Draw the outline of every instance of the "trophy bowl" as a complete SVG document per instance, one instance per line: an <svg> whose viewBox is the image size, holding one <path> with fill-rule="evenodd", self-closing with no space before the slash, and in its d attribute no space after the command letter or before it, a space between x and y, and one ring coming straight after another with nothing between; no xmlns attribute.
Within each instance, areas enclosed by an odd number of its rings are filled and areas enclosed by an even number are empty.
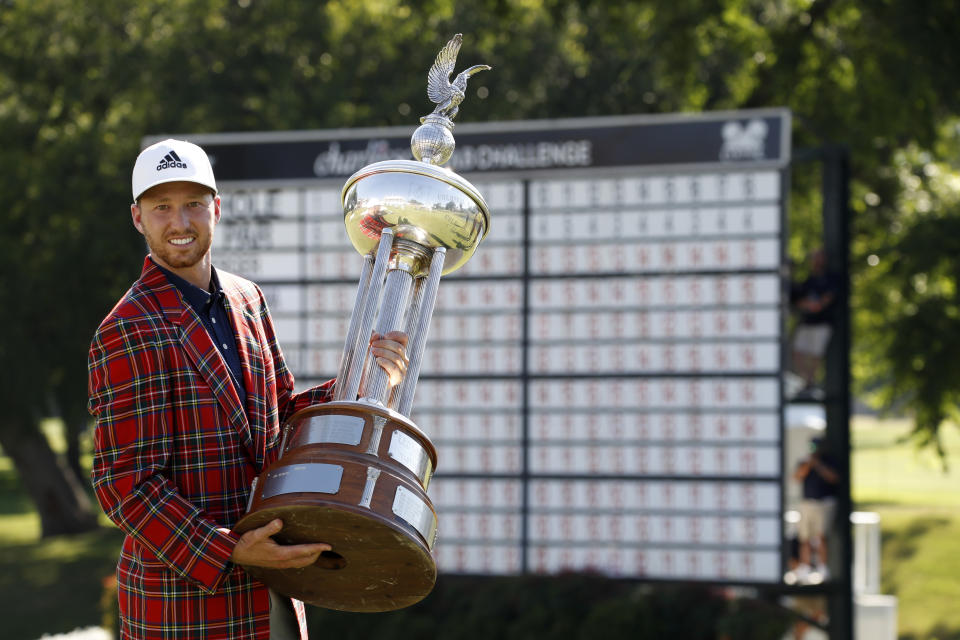
<svg viewBox="0 0 960 640"><path fill-rule="evenodd" d="M389 160L368 165L349 178L342 191L345 224L350 240L359 253L366 255L376 250L382 228L393 228L396 238L409 240L421 246L430 248L445 247L446 255L442 274L446 275L458 269L468 261L489 229L489 209L479 191L468 181L447 169L417 161Z"/></svg>

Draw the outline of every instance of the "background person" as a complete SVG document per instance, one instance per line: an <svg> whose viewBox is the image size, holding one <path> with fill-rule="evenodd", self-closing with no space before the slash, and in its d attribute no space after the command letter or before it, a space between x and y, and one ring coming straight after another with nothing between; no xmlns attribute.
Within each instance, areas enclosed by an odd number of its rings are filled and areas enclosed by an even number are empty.
<svg viewBox="0 0 960 640"><path fill-rule="evenodd" d="M839 291L839 281L828 269L826 252L821 248L810 253L809 264L810 271L807 278L793 288L791 298L794 306L799 313L798 323L795 329L792 348L792 366L796 374L801 377L804 387L796 396L802 399L823 399L823 391L815 382L832 334L833 312Z"/></svg>
<svg viewBox="0 0 960 640"><path fill-rule="evenodd" d="M333 381L294 394L294 377L286 367L263 294L254 283L213 267L210 248L222 212L212 169L204 150L186 141L166 140L144 149L133 169L132 223L144 235L149 250L141 275L96 330L89 353L89 411L96 417L95 450L92 478L98 501L109 518L126 533L117 569L121 637L126 638L188 639L307 638L303 604L277 595L243 571L241 564L278 568L302 567L313 563L329 544L278 545L269 537L283 529L279 519L239 536L230 530L244 514L252 480L278 456L280 425L297 410L330 399ZM401 380L407 367L405 334L395 332L374 340L372 352L394 385Z"/></svg>
<svg viewBox="0 0 960 640"><path fill-rule="evenodd" d="M826 534L829 528L833 524L840 476L836 471L833 460L823 451L823 438L815 438L810 442L810 455L799 463L794 473L795 480L802 483L802 499L799 505L800 520L798 524L799 556L799 565L795 571L800 581L809 580L815 571L821 581L828 576L827 563L827 545ZM813 542L816 542L817 567L813 569L811 563Z"/></svg>

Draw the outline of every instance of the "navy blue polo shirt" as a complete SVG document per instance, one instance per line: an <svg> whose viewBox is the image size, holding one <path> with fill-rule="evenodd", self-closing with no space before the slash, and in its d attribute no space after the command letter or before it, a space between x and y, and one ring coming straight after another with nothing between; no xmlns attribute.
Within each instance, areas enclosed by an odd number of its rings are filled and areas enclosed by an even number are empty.
<svg viewBox="0 0 960 640"><path fill-rule="evenodd" d="M177 288L185 300L198 315L212 340L226 363L242 406L246 406L246 394L242 366L236 343L236 335L227 311L225 295L220 284L216 269L211 267L211 280L209 290L202 289L180 277L159 265L157 266Z"/></svg>
<svg viewBox="0 0 960 640"><path fill-rule="evenodd" d="M807 499L820 500L827 498L837 497L838 489L837 485L829 482L814 469L812 467L809 472L805 477L803 481L803 497ZM827 454L820 454L820 459L822 463L832 469L836 468L833 460Z"/></svg>

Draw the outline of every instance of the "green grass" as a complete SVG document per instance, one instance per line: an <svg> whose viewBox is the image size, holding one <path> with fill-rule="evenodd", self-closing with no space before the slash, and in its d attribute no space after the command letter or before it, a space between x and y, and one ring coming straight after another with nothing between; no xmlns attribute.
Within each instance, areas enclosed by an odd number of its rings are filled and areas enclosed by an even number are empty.
<svg viewBox="0 0 960 640"><path fill-rule="evenodd" d="M102 623L104 611L101 601L104 591L104 580L113 576L122 535L115 527L105 526L100 530L76 536L58 536L40 540L40 522L8 458L0 455L0 621L0 637L11 640L36 640L46 633L60 633ZM44 428L56 448L62 450L62 440L55 424L46 423ZM110 607L116 607L111 598Z"/></svg>
<svg viewBox="0 0 960 640"><path fill-rule="evenodd" d="M944 473L942 464L935 452L929 449L918 451L912 444L901 442L911 425L905 420L878 421L872 418L857 416L852 423L852 444L855 452L852 463L852 484L854 501L874 507L879 505L960 508L960 493L956 473ZM952 424L943 427L943 438L948 454L947 463L952 468L960 466L960 431Z"/></svg>
<svg viewBox="0 0 960 640"><path fill-rule="evenodd" d="M960 565L957 554L960 537L960 516L946 511L902 508L881 510L883 541L882 583L884 592L898 596L899 611L898 630L900 639L960 640L960 580L958 576Z"/></svg>
<svg viewBox="0 0 960 640"><path fill-rule="evenodd" d="M0 547L0 616L3 620L3 637L20 640L35 640L45 633L67 632L79 627L99 625L103 622L104 608L101 602L104 591L104 580L113 575L122 536L118 530L105 528L98 531L75 536L50 538L41 542L9 543L5 540ZM111 597L110 606L116 607Z"/></svg>
<svg viewBox="0 0 960 640"><path fill-rule="evenodd" d="M960 465L960 432L952 425L945 428L944 437L950 471L945 473L939 459L930 451L918 452L911 444L900 441L909 430L907 421L879 421L859 416L852 424L854 452L852 463L853 496L857 509L880 513L883 540L882 563L882 591L898 597L898 631L901 640L960 640L960 500L960 494L956 468Z"/></svg>

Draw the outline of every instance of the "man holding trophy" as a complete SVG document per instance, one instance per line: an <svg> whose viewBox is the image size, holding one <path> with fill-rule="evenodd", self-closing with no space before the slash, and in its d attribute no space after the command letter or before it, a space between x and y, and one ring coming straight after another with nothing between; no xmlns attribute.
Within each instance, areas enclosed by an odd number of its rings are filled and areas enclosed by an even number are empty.
<svg viewBox="0 0 960 640"><path fill-rule="evenodd" d="M89 409L96 419L93 483L103 511L126 533L117 570L122 638L307 638L302 599L321 606L358 611L386 610L412 604L430 592L436 573L430 553L436 538L436 516L425 491L437 458L431 442L408 418L439 277L466 263L490 224L486 205L471 184L439 166L453 151L452 122L470 74L486 66L474 67L448 81L461 42L458 34L441 52L430 74L430 98L439 105L414 135L413 149L418 161L390 161L369 166L348 180L343 196L348 235L366 259L338 378L296 394L261 290L252 282L212 267L211 244L222 211L212 168L203 149L182 140L165 140L143 150L134 165L132 219L149 247L142 274L97 329L89 353Z"/></svg>
<svg viewBox="0 0 960 640"><path fill-rule="evenodd" d="M221 209L213 173L205 152L186 141L165 140L142 151L133 171L133 224L145 237L149 250L141 276L98 329L90 351L90 409L97 419L93 482L105 513L127 533L118 568L122 637L269 637L268 621L271 608L267 590L238 566L242 564L279 568L300 567L314 563L328 544L279 545L270 537L283 529L279 519L238 537L231 529L246 507L246 493L254 476L278 454L280 423L299 409L329 400L333 381L297 394L274 335L273 324L261 292L253 283L213 268L210 247ZM394 385L400 381L406 368L405 336L399 332L372 342L373 351ZM296 609L302 622L302 603Z"/></svg>

